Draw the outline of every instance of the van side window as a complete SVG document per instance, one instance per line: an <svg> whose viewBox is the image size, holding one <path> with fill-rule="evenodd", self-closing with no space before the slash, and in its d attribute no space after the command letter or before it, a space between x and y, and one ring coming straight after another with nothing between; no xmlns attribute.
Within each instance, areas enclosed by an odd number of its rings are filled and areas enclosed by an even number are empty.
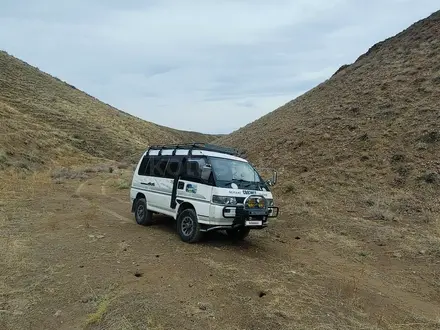
<svg viewBox="0 0 440 330"><path fill-rule="evenodd" d="M144 156L139 168L138 173L138 175L144 176L148 175L147 170L147 165L148 167L149 158L147 154L146 156Z"/></svg>
<svg viewBox="0 0 440 330"><path fill-rule="evenodd" d="M212 179L210 178L209 182L204 182L201 178L201 173L203 166L207 164L207 162L205 158L201 157L193 157L188 159L186 163L185 162L184 167L181 179L184 180L213 185L213 177Z"/></svg>
<svg viewBox="0 0 440 330"><path fill-rule="evenodd" d="M166 178L175 178L179 174L180 168L180 159L178 158L174 158L174 157L169 159L168 164L166 168L165 175Z"/></svg>
<svg viewBox="0 0 440 330"><path fill-rule="evenodd" d="M192 181L196 180L200 178L200 170L199 163L196 161L192 160L188 160L185 164L184 171L182 175L182 179L184 180L188 180Z"/></svg>
<svg viewBox="0 0 440 330"><path fill-rule="evenodd" d="M148 176L153 176L154 164L155 166L154 158L156 157L152 156L149 156L149 160L146 167L145 171L145 175Z"/></svg>
<svg viewBox="0 0 440 330"><path fill-rule="evenodd" d="M168 159L168 157L155 157L152 159L154 159L152 171L152 176L159 177L163 177L165 174L165 170L167 165ZM151 160L150 163L152 163Z"/></svg>

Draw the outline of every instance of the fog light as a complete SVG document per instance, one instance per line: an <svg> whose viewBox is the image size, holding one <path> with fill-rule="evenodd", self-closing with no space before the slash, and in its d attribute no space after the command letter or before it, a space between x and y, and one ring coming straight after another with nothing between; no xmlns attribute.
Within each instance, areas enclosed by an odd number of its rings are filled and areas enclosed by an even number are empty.
<svg viewBox="0 0 440 330"><path fill-rule="evenodd" d="M251 208L249 209L258 208L262 209L266 208L266 199L263 197L249 197L246 202L246 208Z"/></svg>

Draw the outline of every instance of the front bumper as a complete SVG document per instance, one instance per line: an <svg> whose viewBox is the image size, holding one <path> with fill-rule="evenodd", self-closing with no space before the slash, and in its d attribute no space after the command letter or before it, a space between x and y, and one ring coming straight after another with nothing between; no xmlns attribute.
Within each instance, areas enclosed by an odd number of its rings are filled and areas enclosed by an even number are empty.
<svg viewBox="0 0 440 330"><path fill-rule="evenodd" d="M262 229L267 227L267 222L269 218L273 218L277 217L279 212L279 208L274 206L269 207L266 209L246 209L242 206L224 206L222 212L223 217L227 219L233 219L231 227L234 228L242 227L246 227L252 229Z"/></svg>

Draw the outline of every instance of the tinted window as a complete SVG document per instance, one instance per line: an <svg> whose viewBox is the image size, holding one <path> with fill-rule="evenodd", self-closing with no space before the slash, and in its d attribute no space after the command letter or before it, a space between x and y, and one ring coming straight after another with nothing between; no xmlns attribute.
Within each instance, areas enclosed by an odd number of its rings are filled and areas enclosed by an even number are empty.
<svg viewBox="0 0 440 330"><path fill-rule="evenodd" d="M187 180L191 180L200 178L200 165L197 159L188 159L186 163L185 164L183 173L182 178Z"/></svg>
<svg viewBox="0 0 440 330"><path fill-rule="evenodd" d="M180 171L180 159L176 158L171 158L168 163L165 174L165 177L170 178L176 178Z"/></svg>
<svg viewBox="0 0 440 330"><path fill-rule="evenodd" d="M149 159L149 157L145 155L141 163L138 171L138 175L142 175L143 176L147 175L147 167Z"/></svg>
<svg viewBox="0 0 440 330"><path fill-rule="evenodd" d="M148 176L153 176L154 162L154 156L149 156L149 161L145 169L145 175Z"/></svg>
<svg viewBox="0 0 440 330"><path fill-rule="evenodd" d="M169 158L157 156L155 157L150 158L150 161L148 165L148 171L149 175L159 177L163 177L165 173L166 166Z"/></svg>
<svg viewBox="0 0 440 330"><path fill-rule="evenodd" d="M184 166L182 175L182 179L184 180L203 183L206 184L213 185L214 183L212 174L211 176L207 183L201 179L201 173L203 166L207 164L206 158L202 157L196 158L193 157L188 159Z"/></svg>

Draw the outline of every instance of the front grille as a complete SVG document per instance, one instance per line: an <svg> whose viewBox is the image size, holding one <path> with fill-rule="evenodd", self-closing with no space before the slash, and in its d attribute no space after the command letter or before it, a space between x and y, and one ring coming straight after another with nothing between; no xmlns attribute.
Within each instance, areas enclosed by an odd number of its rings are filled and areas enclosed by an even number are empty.
<svg viewBox="0 0 440 330"><path fill-rule="evenodd" d="M237 203L239 204L243 204L245 199L245 197L235 197Z"/></svg>

